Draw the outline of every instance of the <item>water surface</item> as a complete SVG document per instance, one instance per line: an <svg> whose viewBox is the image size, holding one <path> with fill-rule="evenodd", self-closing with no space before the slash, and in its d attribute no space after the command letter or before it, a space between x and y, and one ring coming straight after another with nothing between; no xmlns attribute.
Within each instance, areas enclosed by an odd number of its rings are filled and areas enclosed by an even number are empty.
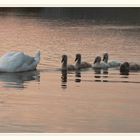
<svg viewBox="0 0 140 140"><path fill-rule="evenodd" d="M97 72L91 69L85 71L62 73L58 70L61 66L61 58L62 54L67 54L69 63L74 65L75 53L82 53L82 60L92 63L97 55L103 55L104 52L108 52L110 60L126 61L140 63L140 26L138 25L95 24L94 21L82 20L53 20L31 16L10 14L5 16L0 16L0 55L12 50L21 51L33 56L37 50L41 50L41 61L36 71L20 73L0 73L0 132L93 132L140 132L140 97L139 93L140 87L140 72L132 72L128 75L120 75L119 70L117 69L110 69L105 74L103 71Z"/></svg>

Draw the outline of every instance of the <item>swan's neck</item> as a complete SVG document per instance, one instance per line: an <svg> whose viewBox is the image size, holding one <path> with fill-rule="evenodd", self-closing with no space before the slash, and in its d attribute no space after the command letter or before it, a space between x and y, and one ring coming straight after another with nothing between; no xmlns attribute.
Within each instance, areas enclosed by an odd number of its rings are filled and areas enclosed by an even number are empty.
<svg viewBox="0 0 140 140"><path fill-rule="evenodd" d="M35 60L40 61L40 51L38 51L35 55Z"/></svg>

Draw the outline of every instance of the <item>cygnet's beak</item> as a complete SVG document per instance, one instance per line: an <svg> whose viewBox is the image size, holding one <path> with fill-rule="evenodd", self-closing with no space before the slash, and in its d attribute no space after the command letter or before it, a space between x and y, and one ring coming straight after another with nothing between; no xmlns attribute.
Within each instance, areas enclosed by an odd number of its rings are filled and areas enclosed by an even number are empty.
<svg viewBox="0 0 140 140"><path fill-rule="evenodd" d="M103 62L106 58L106 57L104 54L103 58Z"/></svg>
<svg viewBox="0 0 140 140"><path fill-rule="evenodd" d="M62 57L61 63L65 62L64 61L64 57Z"/></svg>
<svg viewBox="0 0 140 140"><path fill-rule="evenodd" d="M98 62L98 57L96 57L94 63L94 64Z"/></svg>
<svg viewBox="0 0 140 140"><path fill-rule="evenodd" d="M78 59L78 58L77 56L75 59L75 63Z"/></svg>

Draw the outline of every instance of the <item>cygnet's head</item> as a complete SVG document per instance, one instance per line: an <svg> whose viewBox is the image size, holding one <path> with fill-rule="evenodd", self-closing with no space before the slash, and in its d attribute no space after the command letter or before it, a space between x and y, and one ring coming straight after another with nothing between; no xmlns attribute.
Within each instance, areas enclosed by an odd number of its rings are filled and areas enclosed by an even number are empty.
<svg viewBox="0 0 140 140"><path fill-rule="evenodd" d="M109 56L108 53L104 53L103 56L103 61L107 63L108 61Z"/></svg>
<svg viewBox="0 0 140 140"><path fill-rule="evenodd" d="M130 66L128 62L123 62L125 63L121 64L120 69L120 73L123 74L128 75L129 73L129 68Z"/></svg>
<svg viewBox="0 0 140 140"><path fill-rule="evenodd" d="M81 62L81 54L76 54L75 62L78 61L76 62Z"/></svg>
<svg viewBox="0 0 140 140"><path fill-rule="evenodd" d="M67 63L67 55L62 55L62 58L61 63L62 63L66 65Z"/></svg>
<svg viewBox="0 0 140 140"><path fill-rule="evenodd" d="M101 62L101 58L102 57L98 56L95 58L94 65L96 63L100 63Z"/></svg>

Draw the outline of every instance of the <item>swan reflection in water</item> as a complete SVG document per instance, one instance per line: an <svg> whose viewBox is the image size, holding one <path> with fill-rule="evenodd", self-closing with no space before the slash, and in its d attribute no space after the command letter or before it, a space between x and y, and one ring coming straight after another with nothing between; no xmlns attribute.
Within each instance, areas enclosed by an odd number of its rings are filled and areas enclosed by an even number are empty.
<svg viewBox="0 0 140 140"><path fill-rule="evenodd" d="M4 87L9 88L14 88L21 89L25 88L24 82L25 83L26 83L30 81L35 81L40 82L40 72L36 70L34 71L23 72L15 73L0 73L0 81L4 83Z"/></svg>

